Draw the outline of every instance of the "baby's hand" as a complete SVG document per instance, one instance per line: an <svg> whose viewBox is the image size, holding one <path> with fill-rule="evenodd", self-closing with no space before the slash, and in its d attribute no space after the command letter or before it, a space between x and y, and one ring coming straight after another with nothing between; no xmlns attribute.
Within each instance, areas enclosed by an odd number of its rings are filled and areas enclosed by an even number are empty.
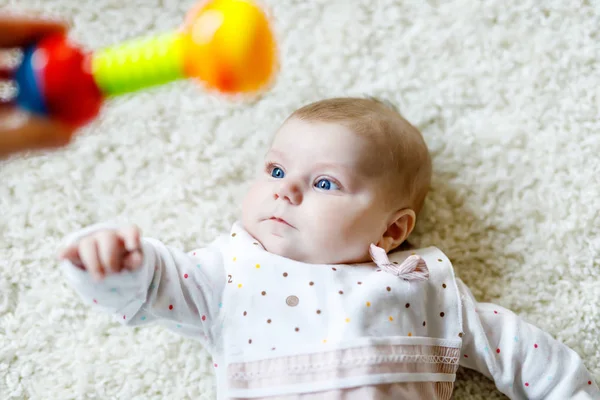
<svg viewBox="0 0 600 400"><path fill-rule="evenodd" d="M78 242L71 245L61 250L58 255L59 259L68 260L75 265L88 271L96 280L100 280L110 273L116 273L126 270L135 270L142 264L143 258L141 249L140 236L141 236L139 228L135 226L131 226L126 228L115 230L103 230L89 235L83 238Z"/></svg>

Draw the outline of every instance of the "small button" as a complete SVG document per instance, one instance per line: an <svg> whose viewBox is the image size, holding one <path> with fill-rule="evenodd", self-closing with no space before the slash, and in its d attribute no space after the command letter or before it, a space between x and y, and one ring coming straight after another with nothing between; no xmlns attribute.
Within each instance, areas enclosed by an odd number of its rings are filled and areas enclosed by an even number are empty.
<svg viewBox="0 0 600 400"><path fill-rule="evenodd" d="M286 299L286 304L291 307L293 307L297 306L299 302L299 298L297 296L291 295L293 296L288 296Z"/></svg>

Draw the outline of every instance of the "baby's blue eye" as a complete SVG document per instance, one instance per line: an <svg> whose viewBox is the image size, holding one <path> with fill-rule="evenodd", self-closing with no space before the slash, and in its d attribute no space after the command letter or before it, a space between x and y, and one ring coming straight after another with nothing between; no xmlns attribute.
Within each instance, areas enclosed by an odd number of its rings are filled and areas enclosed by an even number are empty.
<svg viewBox="0 0 600 400"><path fill-rule="evenodd" d="M275 167L271 172L271 176L279 179L283 178L285 174L281 168L277 167Z"/></svg>
<svg viewBox="0 0 600 400"><path fill-rule="evenodd" d="M321 179L314 185L318 188L324 190L338 190L339 186L335 183L328 179Z"/></svg>

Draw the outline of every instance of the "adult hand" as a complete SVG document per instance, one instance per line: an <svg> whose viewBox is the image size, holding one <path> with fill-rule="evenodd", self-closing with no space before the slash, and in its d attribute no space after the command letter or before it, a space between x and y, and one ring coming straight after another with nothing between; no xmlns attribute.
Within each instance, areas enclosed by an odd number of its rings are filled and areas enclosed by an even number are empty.
<svg viewBox="0 0 600 400"><path fill-rule="evenodd" d="M49 118L32 115L18 109L10 102L0 100L0 160L12 154L29 150L36 150L62 147L70 142L74 129ZM23 47L31 44L45 35L57 33L65 33L68 27L64 22L40 18L10 15L0 15L0 61L2 54L2 50ZM0 80L7 80L11 78L13 71L0 64Z"/></svg>

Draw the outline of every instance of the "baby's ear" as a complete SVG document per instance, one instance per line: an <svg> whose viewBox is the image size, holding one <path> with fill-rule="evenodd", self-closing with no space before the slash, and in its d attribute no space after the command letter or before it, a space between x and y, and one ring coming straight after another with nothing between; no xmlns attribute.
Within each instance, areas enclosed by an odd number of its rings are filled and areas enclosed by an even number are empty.
<svg viewBox="0 0 600 400"><path fill-rule="evenodd" d="M387 252L388 252L400 245L406 240L414 228L416 220L416 213L411 209L403 209L395 213L392 217L385 232L379 242L378 246L382 248Z"/></svg>

